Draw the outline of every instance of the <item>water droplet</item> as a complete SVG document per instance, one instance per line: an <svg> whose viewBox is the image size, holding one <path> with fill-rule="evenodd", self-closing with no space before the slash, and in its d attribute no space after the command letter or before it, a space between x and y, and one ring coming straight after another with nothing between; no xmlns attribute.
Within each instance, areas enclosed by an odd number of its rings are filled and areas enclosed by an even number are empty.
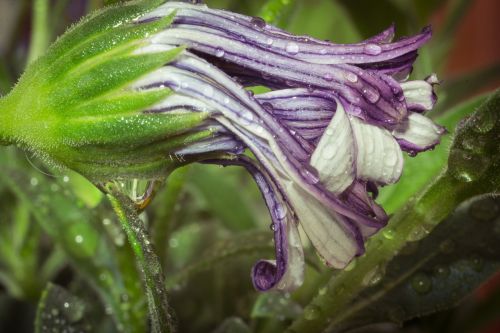
<svg viewBox="0 0 500 333"><path fill-rule="evenodd" d="M374 103L376 103L380 98L380 94L377 90L370 88L367 88L363 89L363 94L369 102Z"/></svg>
<svg viewBox="0 0 500 333"><path fill-rule="evenodd" d="M302 168L300 172L301 174L309 184L317 184L320 180L318 176L316 174L309 170L305 168L303 170Z"/></svg>
<svg viewBox="0 0 500 333"><path fill-rule="evenodd" d="M372 270L373 271L368 272L363 279L362 284L366 286L373 286L379 283L382 279L385 274L385 267L384 265L380 265L376 267Z"/></svg>
<svg viewBox="0 0 500 333"><path fill-rule="evenodd" d="M327 50L325 49L321 49L320 52L321 55L326 55L327 54Z"/></svg>
<svg viewBox="0 0 500 333"><path fill-rule="evenodd" d="M266 44L270 46L274 43L274 40L272 38L268 38L266 41Z"/></svg>
<svg viewBox="0 0 500 333"><path fill-rule="evenodd" d="M204 88L204 92L205 96L210 97L212 97L214 92L214 90L212 86L207 86Z"/></svg>
<svg viewBox="0 0 500 333"><path fill-rule="evenodd" d="M432 289L432 281L426 274L422 273L418 273L412 278L411 283L412 288L419 294L423 295L429 293Z"/></svg>
<svg viewBox="0 0 500 333"><path fill-rule="evenodd" d="M346 72L345 74L345 78L350 82L355 83L358 81L358 76L354 73L350 72Z"/></svg>
<svg viewBox="0 0 500 333"><path fill-rule="evenodd" d="M30 180L30 184L35 187L36 186L40 183L39 182L37 178L36 177L32 177Z"/></svg>
<svg viewBox="0 0 500 333"><path fill-rule="evenodd" d="M321 310L318 306L311 304L312 305L308 305L304 310L304 318L307 320L315 320L319 318L321 314Z"/></svg>
<svg viewBox="0 0 500 333"><path fill-rule="evenodd" d="M120 181L116 182L121 189L123 193L127 195L135 204L138 210L141 211L145 209L151 202L153 198L157 192L162 186L163 182L159 180L135 179L124 181ZM174 155L177 159L182 160L182 156L178 155Z"/></svg>
<svg viewBox="0 0 500 333"><path fill-rule="evenodd" d="M489 109L485 111L487 112L481 112L474 116L473 121L473 128L476 132L481 133L486 133L490 131L494 128L496 121L497 116L494 110Z"/></svg>
<svg viewBox="0 0 500 333"><path fill-rule="evenodd" d="M281 220L285 218L287 214L287 210L285 206L281 204L277 204L275 208L275 214L277 219Z"/></svg>
<svg viewBox="0 0 500 333"><path fill-rule="evenodd" d="M451 151L448 164L451 172L456 179L465 182L471 182L481 177L486 170L490 166L490 161L489 157L482 155L474 155L467 151L460 149L455 149Z"/></svg>
<svg viewBox="0 0 500 333"><path fill-rule="evenodd" d="M75 238L75 242L79 244L83 243L84 239L82 235L76 235Z"/></svg>
<svg viewBox="0 0 500 333"><path fill-rule="evenodd" d="M333 80L333 76L331 74L327 73L324 75L324 79L327 81L331 81Z"/></svg>
<svg viewBox="0 0 500 333"><path fill-rule="evenodd" d="M276 231L277 230L277 226L276 223L272 223L270 224L270 228L272 231Z"/></svg>
<svg viewBox="0 0 500 333"><path fill-rule="evenodd" d="M264 28L266 25L266 21L263 19L259 17L252 17L251 22L251 24L259 28Z"/></svg>
<svg viewBox="0 0 500 333"><path fill-rule="evenodd" d="M175 238L171 238L169 241L169 246L172 248L174 248L178 247L179 243L177 239Z"/></svg>
<svg viewBox="0 0 500 333"><path fill-rule="evenodd" d="M293 42L288 42L286 46L286 52L290 53L291 54L297 54L299 51L299 45Z"/></svg>
<svg viewBox="0 0 500 333"><path fill-rule="evenodd" d="M448 277L450 273L450 269L446 266L442 265L439 265L435 267L434 272L435 276L440 278L444 278Z"/></svg>
<svg viewBox="0 0 500 333"><path fill-rule="evenodd" d="M378 45L376 44L368 44L364 46L364 51L368 54L373 55L377 55L381 53L382 52L382 48Z"/></svg>
<svg viewBox="0 0 500 333"><path fill-rule="evenodd" d="M67 177L66 174L63 178L63 182L67 183L67 181L68 183L70 179L68 175Z"/></svg>
<svg viewBox="0 0 500 333"><path fill-rule="evenodd" d="M225 55L225 51L220 48L217 48L216 51L215 56L219 58L224 56Z"/></svg>
<svg viewBox="0 0 500 333"><path fill-rule="evenodd" d="M420 225L415 226L408 236L408 241L412 242L420 240L427 236L429 234L429 230L422 224Z"/></svg>
<svg viewBox="0 0 500 333"><path fill-rule="evenodd" d="M488 197L473 202L470 206L468 211L470 216L477 220L485 222L490 221L497 217L500 212L500 210L494 198Z"/></svg>
<svg viewBox="0 0 500 333"><path fill-rule="evenodd" d="M383 235L386 239L390 240L394 239L395 235L395 233L393 229L384 229L382 233Z"/></svg>

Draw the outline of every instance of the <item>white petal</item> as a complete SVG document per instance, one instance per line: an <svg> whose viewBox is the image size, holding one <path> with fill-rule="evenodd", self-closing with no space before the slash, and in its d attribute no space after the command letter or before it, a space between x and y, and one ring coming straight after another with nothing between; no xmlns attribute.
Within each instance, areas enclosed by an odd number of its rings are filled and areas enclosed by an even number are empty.
<svg viewBox="0 0 500 333"><path fill-rule="evenodd" d="M319 173L320 179L327 189L334 193L342 193L353 181L355 176L353 167L354 153L354 141L349 119L340 101L338 101L336 112L327 128L323 134L311 158L311 165L317 169Z"/></svg>
<svg viewBox="0 0 500 333"><path fill-rule="evenodd" d="M436 124L429 118L418 113L411 112L406 121L393 131L393 135L398 139L401 139L412 145L417 149L425 150L427 148L435 146L439 141L441 136L445 131L442 127Z"/></svg>
<svg viewBox="0 0 500 333"><path fill-rule="evenodd" d="M356 160L357 176L362 179L373 181L379 184L388 184L397 182L400 178L403 166L403 155L398 143L388 130L377 126L365 123L360 119L356 117L351 117L351 125L354 135L357 149Z"/></svg>
<svg viewBox="0 0 500 333"><path fill-rule="evenodd" d="M287 270L275 288L284 291L290 291L296 289L302 285L304 278L304 257L302 245L297 226L293 220L289 218L286 224L287 232L288 257L287 258Z"/></svg>
<svg viewBox="0 0 500 333"><path fill-rule="evenodd" d="M331 266L337 268L344 268L355 256L358 250L356 241L349 231L344 229L335 219L334 213L329 212L323 205L308 193L296 184L288 181L285 192L286 191L291 204L300 221L302 227L319 255Z"/></svg>
<svg viewBox="0 0 500 333"><path fill-rule="evenodd" d="M400 83L403 90L404 96L409 108L416 108L422 111L427 110L431 110L436 102L435 98L433 94L433 88L432 84L426 81L422 80L416 80Z"/></svg>

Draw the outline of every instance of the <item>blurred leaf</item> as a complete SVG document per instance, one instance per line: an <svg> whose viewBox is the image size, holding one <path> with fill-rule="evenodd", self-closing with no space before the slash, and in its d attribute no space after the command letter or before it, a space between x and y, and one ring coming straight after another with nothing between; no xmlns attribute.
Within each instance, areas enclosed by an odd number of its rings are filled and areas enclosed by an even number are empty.
<svg viewBox="0 0 500 333"><path fill-rule="evenodd" d="M260 294L257 299L251 312L251 318L270 318L282 320L287 319L294 319L303 312L302 307L291 299L289 295L277 292L269 292Z"/></svg>
<svg viewBox="0 0 500 333"><path fill-rule="evenodd" d="M464 204L448 219L435 228L430 235L420 241L408 244L396 257L392 259L384 270L384 276L378 276L376 285L363 291L345 312L352 314L337 327L338 332L370 323L392 321L401 324L406 320L443 310L456 305L476 288L500 269L500 221L496 220L500 213L500 198L495 199L488 196L472 200Z"/></svg>
<svg viewBox="0 0 500 333"><path fill-rule="evenodd" d="M326 0L310 0L306 1L299 1L295 13L297 14L292 17L287 28L289 32L297 34L306 34L319 39L327 39L339 43L357 42L362 38L354 22L343 6L336 1Z"/></svg>
<svg viewBox="0 0 500 333"><path fill-rule="evenodd" d="M414 19L413 7L407 3L404 9L389 0L369 1L351 0L337 0L341 5L345 7L361 34L363 38L367 38L387 28L390 24L395 23L399 34L408 35L406 34L414 33L416 29L420 29Z"/></svg>
<svg viewBox="0 0 500 333"><path fill-rule="evenodd" d="M500 190L500 146L497 141L500 136L500 121L497 113L500 108L500 92L495 92L479 108L475 113L461 122L458 126L448 159L448 168L427 188L414 200L409 201L407 205L395 214L383 231L372 237L368 243L365 255L357 259L353 270L339 272L328 282L324 293L318 295L304 310L304 314L297 319L290 328L298 333L324 330L337 325L352 313L349 303L369 285L377 282L383 274L386 264L409 242L424 238L462 202L478 195L496 193ZM417 282L417 287L425 284ZM449 244L444 243L445 251Z"/></svg>
<svg viewBox="0 0 500 333"><path fill-rule="evenodd" d="M87 306L83 301L71 294L63 288L53 284L49 283L44 291L42 296L39 302L38 307L35 324L35 333L42 333L92 332L92 326L87 322L86 318Z"/></svg>
<svg viewBox="0 0 500 333"><path fill-rule="evenodd" d="M102 192L96 188L93 184L89 182L86 178L75 172L69 171L64 181L68 180L72 188L74 194L90 208L94 208L99 205L102 200L103 196Z"/></svg>
<svg viewBox="0 0 500 333"><path fill-rule="evenodd" d="M456 126L461 119L471 114L486 100L487 96L483 95L468 101L450 110L435 120L439 124L444 126L451 132L442 137L441 143L431 152L419 154L415 157L405 156L405 166L402 176L398 183L381 189L380 194L377 200L390 213L394 212L401 207L420 190L437 176L442 171L446 164L449 148Z"/></svg>
<svg viewBox="0 0 500 333"><path fill-rule="evenodd" d="M190 180L202 194L207 203L207 208L212 211L215 216L221 219L221 221L229 230L240 231L252 229L256 227L257 223L252 212L243 196L241 189L241 181L233 177L240 174L234 174L231 178L231 173L226 169L221 171L221 169L213 166L194 166L191 171L190 176Z"/></svg>
<svg viewBox="0 0 500 333"><path fill-rule="evenodd" d="M174 218L175 208L178 203L179 197L186 182L189 169L189 166L177 169L168 176L165 188L156 199L153 203L152 207L155 213L152 231L153 242L158 250L158 254L160 262L164 267L166 263L167 249L169 248L168 239L171 235L173 218Z"/></svg>
<svg viewBox="0 0 500 333"><path fill-rule="evenodd" d="M235 235L228 239L215 244L211 249L207 249L204 254L196 261L190 264L175 274L169 277L167 281L167 288L171 288L180 283L187 280L193 276L200 273L211 269L226 262L226 261L244 256L260 254L266 254L273 253L274 249L272 241L272 237L270 233L265 231L252 231Z"/></svg>
<svg viewBox="0 0 500 333"><path fill-rule="evenodd" d="M466 74L443 82L443 83L440 87L440 96L443 96L432 112L434 114L441 113L451 107L462 101L467 97L492 85L500 82L500 62L475 72Z"/></svg>
<svg viewBox="0 0 500 333"><path fill-rule="evenodd" d="M63 251L78 273L84 277L86 282L93 286L106 305L110 307L117 324L124 332L138 333L145 331L146 319L146 313L143 291L137 283L139 276L133 263L130 259L132 255L129 248L125 246L114 246L114 242L103 229L105 220L107 225L113 222L108 219L101 220L96 215L97 211L89 211L82 202L74 196L63 179L49 179L43 175L23 167L25 163L24 159L19 159L13 149L2 149L0 153L2 164L2 171L0 179L8 185L20 200L30 208L31 213L42 228Z"/></svg>
<svg viewBox="0 0 500 333"><path fill-rule="evenodd" d="M267 0L260 10L259 14L257 16L262 18L270 24L275 25L286 26L286 23L296 4L296 0Z"/></svg>
<svg viewBox="0 0 500 333"><path fill-rule="evenodd" d="M224 320L224 322L212 333L249 333L253 332L251 330L245 322L240 318L235 317L231 317Z"/></svg>

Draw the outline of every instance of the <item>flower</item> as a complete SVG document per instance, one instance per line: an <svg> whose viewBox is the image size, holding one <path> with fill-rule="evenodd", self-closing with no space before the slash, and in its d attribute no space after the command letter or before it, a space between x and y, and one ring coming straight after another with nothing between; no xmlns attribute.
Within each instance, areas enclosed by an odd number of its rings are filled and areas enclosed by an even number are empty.
<svg viewBox="0 0 500 333"><path fill-rule="evenodd" d="M363 254L365 241L387 223L388 216L375 201L378 187L397 182L403 170L403 150L412 155L435 147L445 130L422 114L434 106L437 99L432 88L439 82L434 74L423 80L407 81L418 50L432 35L429 28L414 36L392 42L394 26L367 40L356 44L336 44L302 36L294 36L267 24L261 19L209 8L202 4L157 1L133 3L110 9L89 19L65 35L18 85L16 96L30 89L45 92L38 111L29 113L43 122L43 131L36 125L31 126L32 131L17 138L19 144L97 181L125 178L159 178L177 166L196 161L226 165L237 165L246 168L258 184L271 215L276 247L276 260L262 260L255 265L252 274L255 287L259 290L291 290L301 285L303 277L304 256L298 230L300 225L323 260L332 267L343 268L355 257ZM255 85L268 86L271 92L255 95L246 88ZM16 108L31 106L30 101L23 101ZM252 159L243 153L247 148L254 154ZM42 79L42 84L30 82L32 78Z"/></svg>

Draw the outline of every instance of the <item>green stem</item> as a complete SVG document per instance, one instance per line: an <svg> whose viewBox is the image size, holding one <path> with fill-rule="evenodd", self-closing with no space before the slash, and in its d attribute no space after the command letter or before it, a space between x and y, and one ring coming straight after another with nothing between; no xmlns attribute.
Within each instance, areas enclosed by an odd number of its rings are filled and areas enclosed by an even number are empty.
<svg viewBox="0 0 500 333"><path fill-rule="evenodd" d="M152 325L152 332L157 333L166 333L174 331L173 326L173 319L169 309L162 270L158 258L153 250L148 237L146 229L138 216L133 202L112 185L108 185L107 190L109 191L108 198L112 205L127 236L132 249L135 255L138 266L140 269L147 294L150 317Z"/></svg>
<svg viewBox="0 0 500 333"><path fill-rule="evenodd" d="M49 23L48 13L49 9L49 0L34 0L33 7L32 18L32 32L30 48L28 58L28 64L32 62L37 59L40 55L44 53L48 46L50 38Z"/></svg>

